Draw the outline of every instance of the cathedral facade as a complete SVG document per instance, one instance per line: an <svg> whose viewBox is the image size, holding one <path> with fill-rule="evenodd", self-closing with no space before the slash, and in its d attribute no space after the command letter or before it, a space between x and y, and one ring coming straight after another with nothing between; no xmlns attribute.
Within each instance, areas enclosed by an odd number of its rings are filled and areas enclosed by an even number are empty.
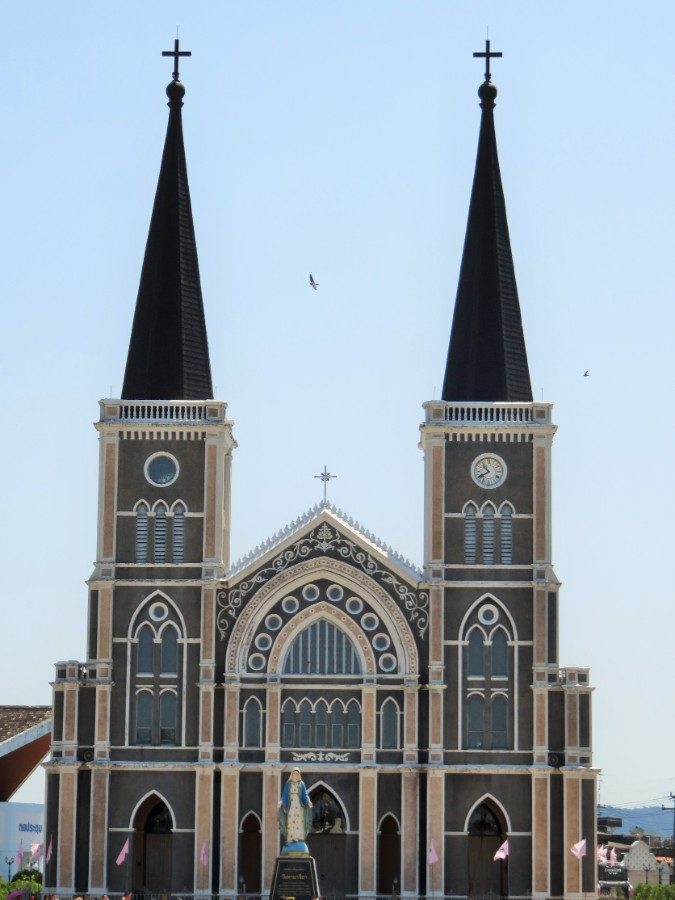
<svg viewBox="0 0 675 900"><path fill-rule="evenodd" d="M169 122L139 289L121 398L100 401L100 458L97 563L88 582L87 660L58 662L53 687L53 742L47 772L45 889L59 894L124 892L231 897L268 894L280 841L276 814L283 784L293 766L300 766L313 806L313 832L308 838L324 896L580 897L594 893L596 776L591 751L591 690L588 668L561 667L558 658L558 584L551 562L551 446L555 431L550 403L533 402L492 119L496 94L488 69L479 93L482 112L477 159L442 398L424 403L420 438L425 464L422 569L418 569L329 503L320 504L235 565L229 559L231 459L236 446L225 402L214 399L182 132L183 87L176 72L168 88ZM569 849L584 838L590 852L579 860Z"/></svg>

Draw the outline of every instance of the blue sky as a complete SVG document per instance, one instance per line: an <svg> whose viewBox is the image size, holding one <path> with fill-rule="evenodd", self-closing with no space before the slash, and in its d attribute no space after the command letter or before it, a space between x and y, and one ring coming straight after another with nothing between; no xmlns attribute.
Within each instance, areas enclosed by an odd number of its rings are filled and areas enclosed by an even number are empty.
<svg viewBox="0 0 675 900"><path fill-rule="evenodd" d="M554 562L562 583L561 663L590 665L595 692L595 762L604 769L601 801L642 806L673 789L672 600L673 412L673 166L675 143L668 59L661 54L675 23L675 5L662 3L368 1L180 3L154 2L14 4L3 12L2 267L3 326L0 368L4 397L0 535L5 623L0 645L0 703L49 703L54 660L84 657L86 587L95 553L97 438L92 426L99 397L119 394L166 121L165 89L172 67L159 53L171 46L178 23L183 46L195 54L183 64L185 136L216 394L229 402L239 444L233 475L233 557L244 553L320 499L316 474L325 464L339 476L329 487L332 500L405 555L421 560L423 462L417 446L422 403L440 390L475 158L482 65L471 56L489 36L505 58L494 63L497 136L534 392L554 404ZM40 800L41 782L34 777L18 798ZM310 270L322 284L316 294L306 284Z"/></svg>

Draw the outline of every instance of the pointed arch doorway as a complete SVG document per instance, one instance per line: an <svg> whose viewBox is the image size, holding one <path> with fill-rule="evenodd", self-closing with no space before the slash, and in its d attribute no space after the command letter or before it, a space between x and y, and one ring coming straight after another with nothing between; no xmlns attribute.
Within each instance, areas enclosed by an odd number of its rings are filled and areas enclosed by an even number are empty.
<svg viewBox="0 0 675 900"><path fill-rule="evenodd" d="M493 856L506 838L506 827L503 815L499 807L488 799L479 805L471 814L468 825L468 897L477 897L490 896L504 898L508 897L508 859L495 861Z"/></svg>
<svg viewBox="0 0 675 900"><path fill-rule="evenodd" d="M348 862L346 824L346 815L341 803L333 793L323 785L318 785L310 791L310 798L313 805L313 832L307 839L309 849L316 862L320 893L324 897L343 896L348 893L353 893L353 887L350 883Z"/></svg>
<svg viewBox="0 0 675 900"><path fill-rule="evenodd" d="M385 895L397 895L400 891L400 877L401 855L400 830L396 819L390 814L382 819L378 832L378 894Z"/></svg>
<svg viewBox="0 0 675 900"><path fill-rule="evenodd" d="M170 893L172 888L172 845L173 819L167 804L158 796L152 793L139 807L134 818L133 869L133 888L134 892Z"/></svg>
<svg viewBox="0 0 675 900"><path fill-rule="evenodd" d="M239 885L242 894L258 894L261 890L262 844L261 824L257 816L252 811L242 821L240 832Z"/></svg>

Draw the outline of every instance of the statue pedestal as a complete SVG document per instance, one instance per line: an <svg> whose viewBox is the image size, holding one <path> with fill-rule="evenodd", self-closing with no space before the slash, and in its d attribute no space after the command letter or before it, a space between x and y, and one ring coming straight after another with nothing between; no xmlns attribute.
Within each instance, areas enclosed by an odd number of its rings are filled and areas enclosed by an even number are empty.
<svg viewBox="0 0 675 900"><path fill-rule="evenodd" d="M310 900L319 896L318 880L314 858L305 853L291 854L278 856L276 860L270 896L270 900Z"/></svg>

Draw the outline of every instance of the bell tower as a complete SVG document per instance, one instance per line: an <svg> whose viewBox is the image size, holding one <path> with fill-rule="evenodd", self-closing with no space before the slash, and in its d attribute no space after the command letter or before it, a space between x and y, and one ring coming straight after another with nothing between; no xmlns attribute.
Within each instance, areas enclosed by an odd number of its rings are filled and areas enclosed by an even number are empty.
<svg viewBox="0 0 675 900"><path fill-rule="evenodd" d="M216 766L214 756L216 661L216 586L229 566L230 522L230 463L235 444L226 404L214 398L182 128L183 86L179 79L178 60L186 54L175 41L173 78L168 86L168 124L138 292L121 398L100 401L98 538L95 568L89 582L87 653L85 662L57 662L54 686L54 737L47 769L47 826L53 845L44 880L57 893L145 890L166 893L211 891L211 867L197 862L189 878L172 863L175 858L211 857Z"/></svg>
<svg viewBox="0 0 675 900"><path fill-rule="evenodd" d="M429 670L430 734L427 826L436 846L444 846L445 892L478 894L492 891L572 896L593 887L592 864L569 860L565 844L594 834L595 773L590 768L590 688L587 669L560 670L558 656L558 583L552 564L551 515L551 449L555 430L551 404L533 401L494 127L496 89L491 79L490 60L497 56L486 42L486 77L479 89L481 119L475 171L441 400L425 402L421 441L425 459L424 572L429 584L431 608ZM496 848L508 838L511 849L510 866L488 859L466 863L461 834L467 830L470 848L472 834L490 836ZM460 821L455 811L475 797L473 817ZM451 775L470 772L462 783Z"/></svg>

